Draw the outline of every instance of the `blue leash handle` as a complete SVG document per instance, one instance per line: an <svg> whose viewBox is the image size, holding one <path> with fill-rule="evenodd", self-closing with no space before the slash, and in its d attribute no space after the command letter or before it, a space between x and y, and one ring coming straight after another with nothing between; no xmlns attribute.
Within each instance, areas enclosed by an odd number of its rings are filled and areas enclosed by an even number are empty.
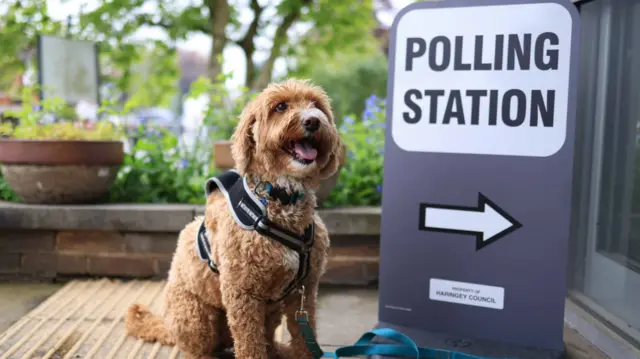
<svg viewBox="0 0 640 359"><path fill-rule="evenodd" d="M418 347L414 341L407 336L393 329L387 328L379 328L365 333L354 345L341 347L334 352L324 352L318 344L306 317L296 318L308 348L316 359L326 357L337 359L344 357L351 357L367 355L383 355L402 358L431 359L494 359L457 352L447 350ZM370 342L376 337L381 337L389 339L400 344L374 344Z"/></svg>

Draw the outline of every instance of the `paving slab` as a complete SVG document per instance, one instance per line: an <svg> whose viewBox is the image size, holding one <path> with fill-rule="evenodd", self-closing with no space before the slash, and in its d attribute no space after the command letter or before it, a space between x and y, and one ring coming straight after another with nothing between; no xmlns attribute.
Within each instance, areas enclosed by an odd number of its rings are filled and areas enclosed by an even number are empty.
<svg viewBox="0 0 640 359"><path fill-rule="evenodd" d="M126 336L123 319L129 304L135 302L148 304L154 311L160 310L160 295L166 281L122 281L102 279L97 280L75 280L61 287L44 284L37 284L29 286L17 285L0 287L0 318L7 323L14 323L0 335L0 359L27 358L59 359L94 358L102 359L135 358L183 358L178 348L149 343ZM337 347L351 344L375 325L377 320L378 292L376 288L323 287L319 298L318 309L318 341L325 350L332 351ZM607 358L574 330L566 327L565 334L570 359L603 359ZM280 341L288 341L285 327L280 327L275 338ZM13 301L24 302L18 305Z"/></svg>
<svg viewBox="0 0 640 359"><path fill-rule="evenodd" d="M59 284L27 283L0 283L0 334L22 317L28 313L63 286Z"/></svg>

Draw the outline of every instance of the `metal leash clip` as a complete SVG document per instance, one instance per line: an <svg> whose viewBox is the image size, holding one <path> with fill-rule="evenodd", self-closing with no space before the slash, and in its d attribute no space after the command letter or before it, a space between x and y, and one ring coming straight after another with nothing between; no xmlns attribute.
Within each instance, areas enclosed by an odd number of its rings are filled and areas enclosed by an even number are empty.
<svg viewBox="0 0 640 359"><path fill-rule="evenodd" d="M306 310L305 309L305 288L303 284L299 290L299 292L301 297L300 304L300 308L295 314L297 319L298 318L302 319L306 319L308 318L308 314Z"/></svg>

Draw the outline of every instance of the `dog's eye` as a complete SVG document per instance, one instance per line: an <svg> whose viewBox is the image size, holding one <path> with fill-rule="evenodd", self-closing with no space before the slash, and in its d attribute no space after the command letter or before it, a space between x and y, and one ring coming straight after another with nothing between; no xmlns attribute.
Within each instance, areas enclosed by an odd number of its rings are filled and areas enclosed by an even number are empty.
<svg viewBox="0 0 640 359"><path fill-rule="evenodd" d="M275 107L275 111L278 112L284 112L287 108L287 104L283 102L281 103L280 103Z"/></svg>

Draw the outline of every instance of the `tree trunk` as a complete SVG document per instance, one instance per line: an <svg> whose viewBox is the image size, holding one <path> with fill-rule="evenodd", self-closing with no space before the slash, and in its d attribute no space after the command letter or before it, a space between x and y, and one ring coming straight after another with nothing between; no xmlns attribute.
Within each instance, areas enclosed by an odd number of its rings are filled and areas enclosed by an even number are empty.
<svg viewBox="0 0 640 359"><path fill-rule="evenodd" d="M227 0L208 0L207 5L209 9L212 32L212 47L208 65L208 75L212 82L218 81L218 77L222 72L222 57L223 51L227 43L227 39L225 30L229 20L230 14L229 5Z"/></svg>
<svg viewBox="0 0 640 359"><path fill-rule="evenodd" d="M264 9L259 5L258 0L251 0L250 6L254 14L254 17L245 34L237 43L243 50L246 62L246 68L245 87L250 88L256 76L256 67L253 58L256 49L254 40L258 32L260 21L260 17Z"/></svg>

